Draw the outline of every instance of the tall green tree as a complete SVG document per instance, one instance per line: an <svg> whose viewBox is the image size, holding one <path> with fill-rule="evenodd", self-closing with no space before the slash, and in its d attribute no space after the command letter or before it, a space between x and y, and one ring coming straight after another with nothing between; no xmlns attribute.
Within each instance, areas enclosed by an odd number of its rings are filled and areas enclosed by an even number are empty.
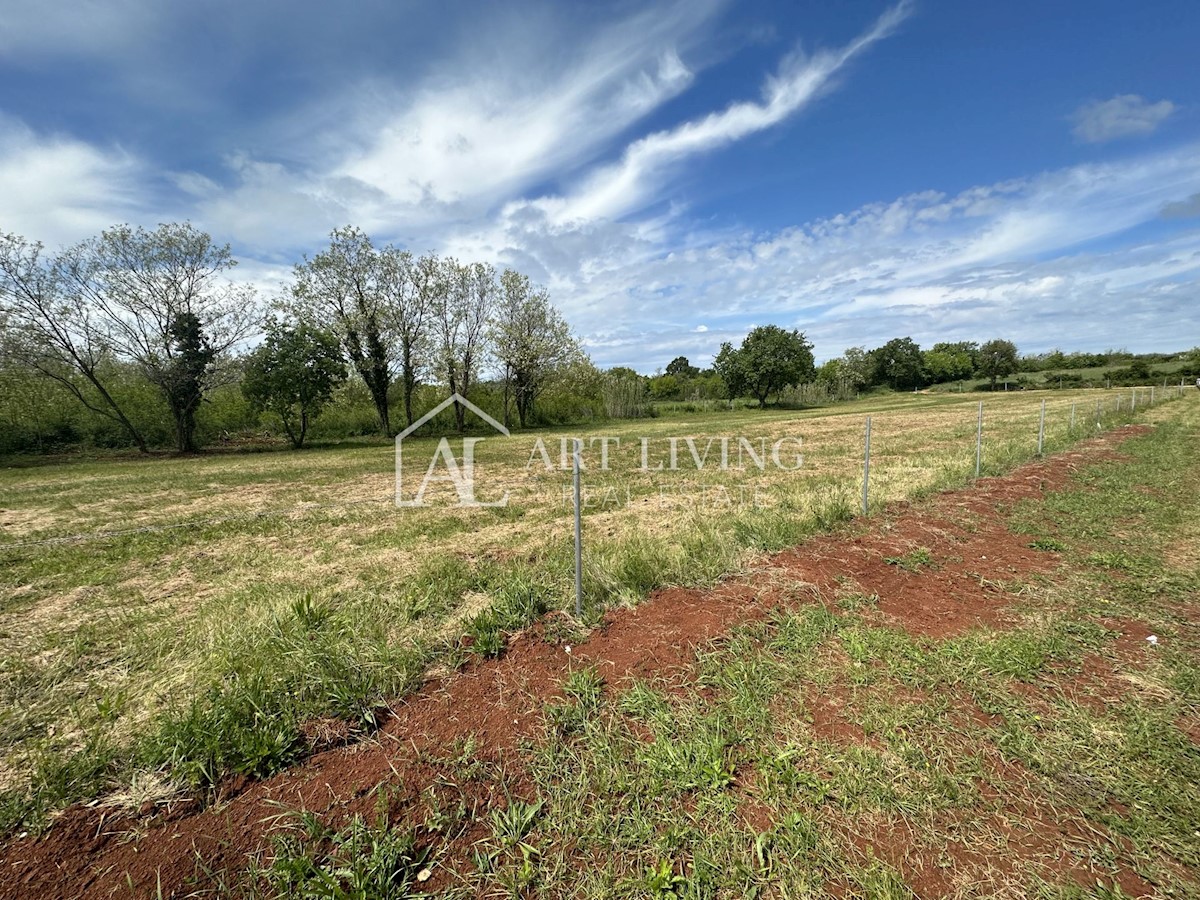
<svg viewBox="0 0 1200 900"><path fill-rule="evenodd" d="M963 380L971 377L978 367L978 343L963 341L961 342L936 342L930 351L924 351L924 367L928 383L938 383Z"/></svg>
<svg viewBox="0 0 1200 900"><path fill-rule="evenodd" d="M192 312L179 312L169 324L169 348L172 352L166 362L161 365L158 375L160 386L165 396L175 424L177 450L193 453L197 448L195 437L197 412L206 390L206 379L216 355L204 332L199 318Z"/></svg>
<svg viewBox="0 0 1200 900"><path fill-rule="evenodd" d="M337 335L303 322L291 327L272 321L267 324L265 340L247 359L242 386L243 393L258 410L268 411L278 416L293 447L299 449L303 446L309 426L348 375Z"/></svg>
<svg viewBox="0 0 1200 900"><path fill-rule="evenodd" d="M970 360L972 368L970 374L974 372L978 365L979 345L976 341L958 341L956 342L938 342L933 345L932 352L941 352L956 355L964 354Z"/></svg>
<svg viewBox="0 0 1200 900"><path fill-rule="evenodd" d="M976 369L970 355L964 352L946 349L934 349L923 352L923 368L927 382L933 384L962 380L970 377Z"/></svg>
<svg viewBox="0 0 1200 900"><path fill-rule="evenodd" d="M840 359L839 374L856 389L860 390L871 385L874 379L874 358L864 347L851 347L846 349Z"/></svg>
<svg viewBox="0 0 1200 900"><path fill-rule="evenodd" d="M1018 351L1016 345L1011 341L1000 339L994 339L983 344L979 351L979 369L981 374L990 379L991 390L995 391L998 378L1005 377L1017 371L1018 365Z"/></svg>
<svg viewBox="0 0 1200 900"><path fill-rule="evenodd" d="M683 356L678 356L668 363L665 369L665 374L673 376L681 381L685 381L697 377L700 373L700 369L691 365L687 357Z"/></svg>
<svg viewBox="0 0 1200 900"><path fill-rule="evenodd" d="M783 389L813 379L815 372L812 345L801 331L796 330L788 331L776 325L758 326L748 334L740 348L735 350L729 342L724 343L714 362L714 368L724 381L730 399L747 392L758 400L760 408L765 408L769 396Z"/></svg>
<svg viewBox="0 0 1200 900"><path fill-rule="evenodd" d="M895 390L912 390L924 384L924 358L918 344L909 337L904 337L891 340L873 352L875 364L875 382L887 384Z"/></svg>
<svg viewBox="0 0 1200 900"><path fill-rule="evenodd" d="M726 395L729 400L733 400L745 393L747 386L747 377L742 362L742 358L738 349L733 347L732 342L723 342L713 362L713 369L720 378L724 386Z"/></svg>

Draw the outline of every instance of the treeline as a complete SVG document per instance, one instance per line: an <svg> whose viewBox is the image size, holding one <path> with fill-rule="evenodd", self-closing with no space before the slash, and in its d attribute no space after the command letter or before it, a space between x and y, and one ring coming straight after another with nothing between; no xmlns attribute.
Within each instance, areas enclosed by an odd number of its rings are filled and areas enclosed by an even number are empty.
<svg viewBox="0 0 1200 900"><path fill-rule="evenodd" d="M769 325L753 328L737 348L726 342L705 369L679 355L651 377L621 366L602 373L592 363L545 290L515 270L380 245L354 226L335 230L326 249L296 264L286 288L266 302L228 277L236 263L229 249L189 224L170 223L151 230L119 225L56 254L17 235L0 233L0 453L45 452L78 446L195 449L212 444L259 444L284 436L297 448L314 437L339 438L370 434L395 435L456 391L503 423L524 426L655 415L670 402L807 406L847 399L867 390L908 390L981 378L994 390L999 379L1039 377L1052 370L1064 387L1090 383L1070 371L1105 366L1105 384L1149 383L1158 356L1135 357L1122 351L1021 356L1011 341L938 343L926 351L910 338L898 338L872 350L855 346L817 368L811 343L802 332ZM468 428L463 407L456 405L432 422L432 429ZM1178 374L1200 375L1200 349Z"/></svg>
<svg viewBox="0 0 1200 900"><path fill-rule="evenodd" d="M897 338L872 351L857 346L817 368L817 383L844 384L858 391L882 388L911 390L983 379L980 388L994 390L1002 379L1016 387L1035 386L1090 387L1144 385L1160 380L1153 367L1159 363L1179 362L1174 377L1193 378L1200 376L1200 348L1181 354L1132 354L1123 350L1108 350L1102 353L1064 353L1060 350L1021 357L1012 341L997 339L985 342L940 342L923 351L911 338ZM1056 373L1050 381L1046 373ZM1085 369L1102 371L1080 372Z"/></svg>
<svg viewBox="0 0 1200 900"><path fill-rule="evenodd" d="M1019 357L1016 344L1004 339L994 339L980 344L976 342L938 342L930 350L924 350L910 337L892 339L880 347L871 350L861 347L848 348L840 357L830 360L821 366L817 378L829 382L844 382L859 390L884 387L899 391L911 391L935 384L975 378L986 378L991 387L1018 369Z"/></svg>
<svg viewBox="0 0 1200 900"><path fill-rule="evenodd" d="M1015 344L998 338L981 345L975 342L939 343L924 351L912 338L896 338L877 348L852 347L818 367L813 364L812 345L802 332L785 330L773 325L753 329L739 348L723 343L711 369L699 369L690 365L687 357L676 357L664 370L645 380L645 392L654 400L701 400L716 397L753 397L761 408L773 397L785 402L797 392L822 394L831 399L842 399L877 387L905 392L939 383L986 376L993 382L1017 371L1020 362Z"/></svg>
<svg viewBox="0 0 1200 900"><path fill-rule="evenodd" d="M229 250L189 224L171 223L151 231L121 225L52 256L41 245L7 233L0 240L0 452L49 449L75 443L149 448L168 445L183 453L254 427L278 427L299 447L327 412L336 412L338 432L395 434L397 414L408 425L450 390L490 408L507 423L513 413L522 426L536 419L538 402L550 397L551 417L577 415L560 394L603 404L601 379L546 292L517 271L375 245L364 232L352 226L334 231L328 249L295 265L289 287L267 305L227 276L236 263ZM465 428L462 408L455 406L455 427Z"/></svg>

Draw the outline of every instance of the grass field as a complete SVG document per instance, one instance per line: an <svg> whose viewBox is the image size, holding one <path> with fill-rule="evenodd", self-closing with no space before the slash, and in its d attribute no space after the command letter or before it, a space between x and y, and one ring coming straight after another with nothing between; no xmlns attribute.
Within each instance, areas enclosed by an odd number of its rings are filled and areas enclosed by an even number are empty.
<svg viewBox="0 0 1200 900"><path fill-rule="evenodd" d="M1015 627L975 630L939 640L914 635L874 615L875 597L824 597L736 630L701 653L693 677L640 680L614 688L595 670L580 669L567 678L564 701L547 709L549 735L522 752L536 787L512 812L493 816L486 855L459 870L464 896L693 897L1035 897L1052 898L1195 897L1200 890L1200 641L1195 615L1200 588L1200 475L1194 462L1200 407L1192 401L1154 432L1123 444L1122 457L1078 471L1067 490L1023 502L1006 513L1008 526L1034 546L1062 555L1063 565L1052 573L997 587L1015 606ZM913 578L936 578L939 558L913 564Z"/></svg>
<svg viewBox="0 0 1200 900"><path fill-rule="evenodd" d="M570 508L564 502L567 472L548 471L531 449L539 437L555 462L561 437L620 437L608 472L586 471L585 586L588 618L615 603L634 602L661 584L702 584L753 565L755 555L784 547L856 514L860 487L863 416L872 415L872 506L962 483L973 473L977 396L897 395L809 413L754 411L618 423L579 432L535 432L484 440L476 452L480 500L510 491L509 506L496 509L395 509L393 447L383 444L280 453L149 459L103 459L0 469L0 749L1 825L38 824L48 811L76 799L108 794L133 805L186 784L207 786L230 774L266 775L305 753L304 722L331 715L368 730L382 701L415 685L431 665L456 665L459 634L473 637L472 652L497 653L505 635L546 610L571 605ZM800 469L696 470L681 447L679 471L639 472L639 438L651 441L650 467L665 459L668 437L767 439L801 438L804 458ZM984 474L1003 471L1034 454L1041 397L1028 392L986 396ZM1097 400L1105 427L1129 418L1130 392L1062 391L1047 398L1047 453L1094 431ZM1144 391L1136 418L1153 420L1193 406L1193 400L1147 409ZM415 460L431 458L434 440L405 443Z"/></svg>

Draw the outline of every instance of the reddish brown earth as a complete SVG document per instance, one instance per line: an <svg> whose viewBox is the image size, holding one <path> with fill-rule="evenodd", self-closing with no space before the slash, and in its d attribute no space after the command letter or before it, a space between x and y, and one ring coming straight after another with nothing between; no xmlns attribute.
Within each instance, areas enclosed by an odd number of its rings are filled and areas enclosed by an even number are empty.
<svg viewBox="0 0 1200 900"><path fill-rule="evenodd" d="M187 896L218 874L244 872L248 860L266 850L287 809L310 809L335 827L357 812L371 818L383 797L392 823L421 824L431 796L443 799L454 756L471 739L480 771L504 774L458 784L454 798L466 807L465 825L426 839L441 845L449 860L461 863L484 832L485 811L533 789L521 769L518 745L542 734L544 701L557 695L564 677L576 666L596 666L611 686L641 676L686 678L698 647L782 603L818 600L832 604L848 592L878 597L878 617L917 634L940 638L981 625L1003 626L1009 614L997 583L1026 579L1054 568L1057 555L1029 549L1028 539L1008 532L1001 511L1015 502L1066 486L1076 468L1115 455L1114 446L1142 429L1129 427L1087 442L1073 451L1020 468L1010 476L982 480L970 489L941 494L922 504L900 504L848 540L845 534L818 538L776 556L744 580L732 580L707 590L670 589L658 592L637 608L612 611L584 643L569 647L552 636L557 631L546 622L512 639L500 659L471 661L461 671L431 680L413 696L396 702L381 729L368 740L321 752L283 773L258 783L232 782L224 786L220 802L201 809L195 801L181 801L133 815L100 806L72 806L41 837L9 840L0 850L0 898ZM906 837L901 826L886 826L868 842L879 859L897 860L902 874L922 879L926 866L907 863ZM832 708L812 712L818 723L842 740L862 740L862 729ZM918 548L927 550L932 563L914 572L886 561ZM438 868L426 888L447 887L445 870ZM327 722L313 725L317 740L337 726ZM945 890L930 880L921 896L937 896ZM816 588L797 595L798 580ZM760 819L762 810L747 809L747 818Z"/></svg>

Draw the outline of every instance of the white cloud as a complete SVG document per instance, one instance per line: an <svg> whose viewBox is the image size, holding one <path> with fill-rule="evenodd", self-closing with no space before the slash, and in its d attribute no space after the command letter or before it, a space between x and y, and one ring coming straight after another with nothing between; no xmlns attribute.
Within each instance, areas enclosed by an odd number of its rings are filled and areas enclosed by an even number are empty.
<svg viewBox="0 0 1200 900"><path fill-rule="evenodd" d="M39 135L19 121L0 113L0 230L17 233L53 247L74 242L94 234L124 218L137 218L144 212L142 182L148 176L142 161L118 148L99 148L66 135Z"/></svg>
<svg viewBox="0 0 1200 900"><path fill-rule="evenodd" d="M680 220L645 232L636 222L557 223L542 210L525 209L519 219L507 219L487 238L495 259L518 265L549 285L599 362L651 370L679 352L705 363L723 340L739 340L753 320L804 328L817 342L818 355L835 355L850 344L877 344L905 333L929 342L947 335L979 339L1006 333L1026 347L1120 345L1138 337L1159 335L1159 346L1173 342L1180 329L1200 329L1200 310L1179 310L1163 320L1139 315L1172 297L1172 284L1194 282L1200 269L1200 231L1134 248L1108 246L1134 228L1156 220L1166 202L1200 189L1200 144L1111 164L1078 166L1032 178L978 186L951 197L926 191L769 234L696 232Z"/></svg>
<svg viewBox="0 0 1200 900"><path fill-rule="evenodd" d="M308 111L309 119L329 124L334 106L341 125L304 169L241 154L231 157L232 188L201 200L197 215L207 227L233 234L249 248L307 246L347 220L421 249L443 246L465 256L492 255L501 249L505 228L548 215L559 224L618 218L657 198L679 162L779 124L829 88L835 75L855 56L893 31L910 9L906 1L888 11L867 32L840 50L790 56L765 84L763 100L735 103L726 109L631 142L618 163L587 170L627 128L690 86L696 75L685 61L686 51L719 7L712 2L659 6L602 29L570 54L545 54L544 47L558 43L552 25L530 26L518 45L500 59L469 44L402 94L381 83L359 85L353 95L335 97ZM575 184L563 193L525 199L540 184L566 180ZM662 223L648 220L638 227L645 237ZM180 186L193 190L204 185L194 180Z"/></svg>
<svg viewBox="0 0 1200 900"><path fill-rule="evenodd" d="M785 59L778 72L766 81L763 100L738 102L723 110L637 140L628 147L619 162L596 171L564 198L553 197L535 201L560 222L604 218L616 218L644 207L656 194L665 173L686 158L719 148L781 123L818 97L838 71L863 50L892 33L909 12L911 4L903 2L884 13L872 28L839 51L822 51L807 57L797 53Z"/></svg>
<svg viewBox="0 0 1200 900"><path fill-rule="evenodd" d="M1107 101L1093 101L1083 104L1071 117L1074 135L1080 140L1090 143L1100 143L1120 138L1151 134L1177 109L1172 102L1165 100L1152 103L1135 94L1117 95Z"/></svg>
<svg viewBox="0 0 1200 900"><path fill-rule="evenodd" d="M390 199L407 206L438 204L451 208L465 204L476 211L528 188L532 183L585 161L614 135L686 87L693 77L672 48L663 47L651 58L649 44L622 54L610 38L584 55L583 64L529 91L495 71L450 87L426 88L412 105L382 125L364 152L353 154L335 171L382 190Z"/></svg>
<svg viewBox="0 0 1200 900"><path fill-rule="evenodd" d="M307 247L336 226L350 221L421 249L440 243L447 226L468 222L480 225L500 205L540 185L559 179L598 158L628 127L690 86L695 74L684 59L720 7L716 0L658 5L596 30L583 41L566 39L560 22L525 17L502 35L474 30L462 45L412 82L392 84L382 78L360 83L292 114L278 126L295 139L287 143L305 146L302 165L269 160L260 153L230 155L229 188L202 200L197 214L209 227L231 233L251 247ZM322 135L315 146L305 135Z"/></svg>

